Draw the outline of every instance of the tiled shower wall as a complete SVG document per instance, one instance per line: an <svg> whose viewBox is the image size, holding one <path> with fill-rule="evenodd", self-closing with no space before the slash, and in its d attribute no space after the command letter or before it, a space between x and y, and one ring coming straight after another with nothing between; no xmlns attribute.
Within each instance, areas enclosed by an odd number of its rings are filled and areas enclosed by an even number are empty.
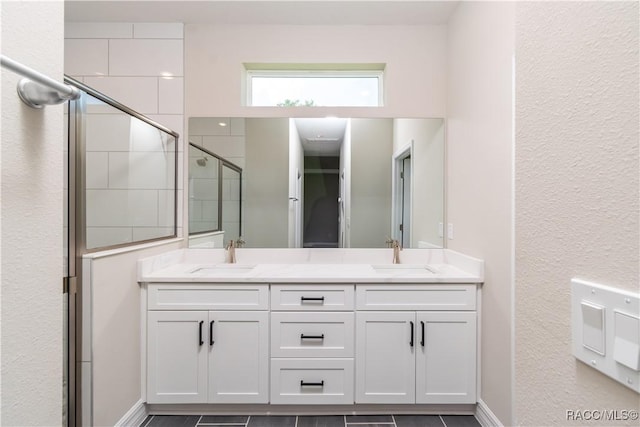
<svg viewBox="0 0 640 427"><path fill-rule="evenodd" d="M184 93L183 84L183 25L174 23L65 23L65 73L77 80L180 134L178 166L178 201L182 200L182 170ZM128 199L144 208L145 212L140 211L139 220L131 224L131 240L141 240L152 237L168 224L166 218L172 215L173 203L148 203L135 194L144 194L145 186L138 186L127 177L112 174L115 170L110 160L119 161L124 154L130 170L134 172L144 181L157 174L148 158L159 153L133 153L123 154L122 147L118 147L117 127L108 126L90 142L92 135L87 135L87 169L88 199L93 193L100 192L109 196L104 200L117 198L120 191L110 187L108 182L122 178L129 181ZM101 203L101 206L88 206L87 215L91 214L91 210L98 210L99 221L88 224L87 234L93 246L109 246L115 237L108 228L126 233L122 228L120 203ZM179 203L177 219L178 236L182 236L182 208ZM157 212L148 212L150 205L157 206ZM171 180L167 180L167 194L173 184ZM111 171L106 180L105 171Z"/></svg>

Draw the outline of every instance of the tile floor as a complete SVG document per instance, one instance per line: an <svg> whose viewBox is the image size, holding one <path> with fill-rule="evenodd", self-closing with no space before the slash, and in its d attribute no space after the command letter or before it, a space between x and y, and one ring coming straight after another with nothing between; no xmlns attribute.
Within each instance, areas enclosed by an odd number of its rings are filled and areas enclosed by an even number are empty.
<svg viewBox="0 0 640 427"><path fill-rule="evenodd" d="M475 416L469 415L358 415L318 416L247 416L243 415L231 416L207 415L200 416L196 415L183 416L175 415L155 415L147 418L139 427L249 427L481 427Z"/></svg>

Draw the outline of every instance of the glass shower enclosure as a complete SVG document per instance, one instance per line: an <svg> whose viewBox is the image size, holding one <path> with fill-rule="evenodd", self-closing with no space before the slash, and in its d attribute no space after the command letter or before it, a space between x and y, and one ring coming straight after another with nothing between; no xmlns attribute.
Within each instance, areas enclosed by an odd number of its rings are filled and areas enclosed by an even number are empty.
<svg viewBox="0 0 640 427"><path fill-rule="evenodd" d="M88 290L82 288L82 258L85 254L128 246L177 236L178 166L178 134L138 113L126 106L69 77L65 77L65 83L77 87L83 93L79 99L67 102L67 108L65 112L67 141L65 165L64 242L64 283L65 359L63 425L73 426L88 425L90 421L82 404L82 386L90 384L82 374L91 363L90 344L83 339L83 316L87 315L83 308L89 303Z"/></svg>

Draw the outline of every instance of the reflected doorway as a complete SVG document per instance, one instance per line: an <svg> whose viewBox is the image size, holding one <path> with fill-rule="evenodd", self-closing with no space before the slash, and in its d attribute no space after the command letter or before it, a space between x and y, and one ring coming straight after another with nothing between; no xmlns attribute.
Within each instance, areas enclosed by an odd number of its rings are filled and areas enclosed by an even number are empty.
<svg viewBox="0 0 640 427"><path fill-rule="evenodd" d="M339 244L339 204L338 204L340 188L339 172L340 158L336 156L305 156L304 161L305 165L304 182L304 219L303 248L337 248Z"/></svg>

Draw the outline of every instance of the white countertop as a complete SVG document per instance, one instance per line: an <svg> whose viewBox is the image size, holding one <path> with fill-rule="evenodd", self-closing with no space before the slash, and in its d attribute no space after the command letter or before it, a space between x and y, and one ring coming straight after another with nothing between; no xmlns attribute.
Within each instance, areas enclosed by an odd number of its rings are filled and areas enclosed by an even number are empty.
<svg viewBox="0 0 640 427"><path fill-rule="evenodd" d="M400 253L401 264L391 264L392 249L244 249L236 249L237 264L225 263L225 251L221 249L184 249L141 260L138 266L138 280L142 283L156 282L257 283L475 283L482 283L484 279L484 261L445 249L405 249Z"/></svg>

